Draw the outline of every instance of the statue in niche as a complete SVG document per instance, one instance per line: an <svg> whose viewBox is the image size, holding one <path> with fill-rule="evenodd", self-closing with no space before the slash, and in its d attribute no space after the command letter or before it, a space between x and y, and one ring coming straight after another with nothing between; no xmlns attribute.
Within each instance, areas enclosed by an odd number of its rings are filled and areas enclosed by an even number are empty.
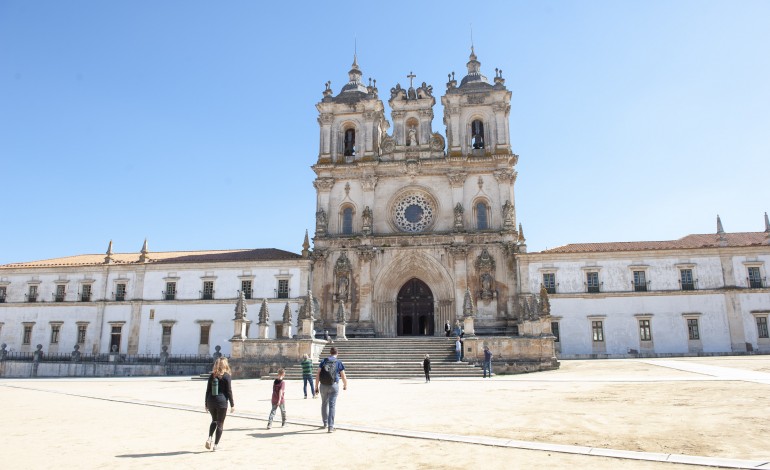
<svg viewBox="0 0 770 470"><path fill-rule="evenodd" d="M372 231L372 226L373 220L372 211L367 205L362 212L362 231L365 235L369 235Z"/></svg>
<svg viewBox="0 0 770 470"><path fill-rule="evenodd" d="M454 209L454 228L458 231L462 231L464 227L463 224L463 218L464 210L461 204L458 202Z"/></svg>
<svg viewBox="0 0 770 470"><path fill-rule="evenodd" d="M503 220L504 222L503 227L506 229L511 229L515 228L514 225L514 208L510 201L511 200L507 200L502 209L503 211Z"/></svg>
<svg viewBox="0 0 770 470"><path fill-rule="evenodd" d="M321 208L316 214L316 233L319 235L323 235L326 233L327 223L327 219L325 211Z"/></svg>
<svg viewBox="0 0 770 470"><path fill-rule="evenodd" d="M338 299L341 301L346 301L348 297L349 281L347 275L339 276L338 283Z"/></svg>
<svg viewBox="0 0 770 470"><path fill-rule="evenodd" d="M493 287L494 281L490 273L487 272L482 274L480 282L481 286L481 299L490 299L494 297L494 292Z"/></svg>
<svg viewBox="0 0 770 470"><path fill-rule="evenodd" d="M417 146L418 144L417 135L417 131L415 126L411 126L408 131L407 144L407 146Z"/></svg>

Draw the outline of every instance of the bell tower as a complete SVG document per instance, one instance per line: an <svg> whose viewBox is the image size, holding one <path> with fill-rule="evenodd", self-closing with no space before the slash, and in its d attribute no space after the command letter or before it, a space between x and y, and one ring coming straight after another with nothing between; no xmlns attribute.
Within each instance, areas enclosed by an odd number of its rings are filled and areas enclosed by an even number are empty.
<svg viewBox="0 0 770 470"><path fill-rule="evenodd" d="M487 155L511 154L509 123L511 92L505 88L501 70L495 69L494 84L490 84L485 76L480 73L480 63L472 48L467 66L468 72L458 85L453 73L449 75L446 94L441 100L444 107L444 123L447 128L448 150L449 156L460 156L479 157Z"/></svg>

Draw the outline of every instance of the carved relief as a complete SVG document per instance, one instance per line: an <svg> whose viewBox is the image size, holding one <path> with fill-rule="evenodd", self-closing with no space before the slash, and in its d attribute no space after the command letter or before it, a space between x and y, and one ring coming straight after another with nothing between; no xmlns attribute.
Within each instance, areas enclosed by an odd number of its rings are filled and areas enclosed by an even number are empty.
<svg viewBox="0 0 770 470"><path fill-rule="evenodd" d="M482 104L484 103L486 98L486 94L471 94L467 96L467 103L470 104Z"/></svg>
<svg viewBox="0 0 770 470"><path fill-rule="evenodd" d="M464 210L461 204L458 202L454 209L454 227L455 231L464 231L463 216Z"/></svg>
<svg viewBox="0 0 770 470"><path fill-rule="evenodd" d="M392 153L395 148L396 143L394 139L393 138L389 136L385 136L383 139L380 147L383 154L388 154Z"/></svg>
<svg viewBox="0 0 770 470"><path fill-rule="evenodd" d="M359 260L366 262L370 262L374 257L376 250L374 247L368 246L361 246L357 248L357 252Z"/></svg>
<svg viewBox="0 0 770 470"><path fill-rule="evenodd" d="M378 176L372 175L368 175L363 178L362 183L363 189L367 191L371 191L374 190L378 181Z"/></svg>
<svg viewBox="0 0 770 470"><path fill-rule="evenodd" d="M333 123L334 119L334 115L328 113L324 113L319 116L318 121L319 119L319 123L328 125Z"/></svg>
<svg viewBox="0 0 770 470"><path fill-rule="evenodd" d="M433 133L430 143L431 150L436 152L440 152L444 150L445 146L445 141L443 137L438 133Z"/></svg>
<svg viewBox="0 0 770 470"><path fill-rule="evenodd" d="M463 185L468 173L463 172L449 172L447 175L449 179L450 185L453 187L459 187Z"/></svg>
<svg viewBox="0 0 770 470"><path fill-rule="evenodd" d="M466 256L468 249L468 245L459 245L453 244L446 248L452 256L456 258L463 258Z"/></svg>
<svg viewBox="0 0 770 470"><path fill-rule="evenodd" d="M514 219L514 209L513 204L507 199L505 203L502 208L503 216L503 230L515 230Z"/></svg>
<svg viewBox="0 0 770 470"><path fill-rule="evenodd" d="M404 168L404 172L410 176L415 176L419 174L421 165L419 161L415 160L409 160L405 162Z"/></svg>
<svg viewBox="0 0 770 470"><path fill-rule="evenodd" d="M517 172L512 170L496 170L492 173L496 179L498 183L512 183L516 181Z"/></svg>
<svg viewBox="0 0 770 470"><path fill-rule="evenodd" d="M335 183L335 179L330 177L323 178L317 178L313 183L314 187L318 190L323 191L330 191Z"/></svg>

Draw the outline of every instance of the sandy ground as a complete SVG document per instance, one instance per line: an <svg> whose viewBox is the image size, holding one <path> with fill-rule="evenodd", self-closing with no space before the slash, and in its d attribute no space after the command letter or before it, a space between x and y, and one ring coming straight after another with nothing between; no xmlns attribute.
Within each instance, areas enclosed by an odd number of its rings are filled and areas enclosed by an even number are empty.
<svg viewBox="0 0 770 470"><path fill-rule="evenodd" d="M227 419L220 451L205 451L203 444L210 419L203 409L205 382L179 378L79 379L0 379L0 394L7 405L1 419L6 424L0 444L3 468L167 468L172 467L207 468L224 463L283 468L328 468L330 447L339 455L338 468L662 468L695 468L691 466L411 438L345 430L356 425L385 429L419 431L648 452L770 461L770 422L767 418L769 383L753 383L682 371L637 360L563 361L561 370L517 376L497 376L492 379L434 379L429 385L420 380L352 381L337 403L337 433L327 434L320 427L320 400L302 399L301 382L288 381L287 406L289 425L266 430L272 381L235 380L236 411ZM733 358L686 358L678 361L763 373L770 371L770 356Z"/></svg>

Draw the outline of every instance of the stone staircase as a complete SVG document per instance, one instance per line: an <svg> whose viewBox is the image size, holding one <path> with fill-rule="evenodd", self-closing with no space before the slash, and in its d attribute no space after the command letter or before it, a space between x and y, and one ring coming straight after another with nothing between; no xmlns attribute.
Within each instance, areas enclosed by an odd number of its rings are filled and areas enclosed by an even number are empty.
<svg viewBox="0 0 770 470"><path fill-rule="evenodd" d="M455 344L454 338L436 337L401 337L397 338L352 338L325 345L320 358L328 357L330 348L335 345L339 351L339 358L345 365L347 378L352 379L396 379L424 377L422 364L425 354L430 354L432 371L431 378L450 377L480 377L482 372L479 367L472 366L465 362L457 363L454 350ZM302 380L301 366L297 364L286 369L286 380ZM275 373L262 378L275 379ZM318 367L315 362L314 369Z"/></svg>

